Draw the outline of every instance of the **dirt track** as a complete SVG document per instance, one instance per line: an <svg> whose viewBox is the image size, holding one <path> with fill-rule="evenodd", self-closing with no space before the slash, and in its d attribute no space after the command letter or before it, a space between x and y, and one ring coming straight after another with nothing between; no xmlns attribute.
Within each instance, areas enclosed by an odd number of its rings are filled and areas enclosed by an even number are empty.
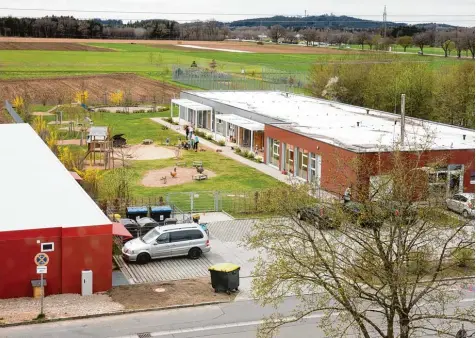
<svg viewBox="0 0 476 338"><path fill-rule="evenodd" d="M87 51L110 52L114 52L112 49L90 46L78 43L62 42L28 42L24 41L20 42L12 42L4 41L0 38L0 50L45 50L68 51Z"/></svg>
<svg viewBox="0 0 476 338"><path fill-rule="evenodd" d="M294 45L270 44L260 45L250 42L228 41L207 41L151 40L131 40L109 39L79 39L27 38L1 37L0 43L10 42L37 43L44 44L48 43L67 44L73 44L88 43L126 43L143 44L168 47L174 49L178 48L181 50L200 51L196 49L189 49L177 46L180 44L193 45L212 48L231 49L260 53L280 53L284 54L289 53L312 54L342 54L359 53L359 51L347 51L335 49L319 47L309 47ZM110 51L112 50L104 49Z"/></svg>
<svg viewBox="0 0 476 338"><path fill-rule="evenodd" d="M24 79L0 80L0 101L11 100L18 95L24 98L28 98L31 103L43 103L48 104L71 103L75 94L81 90L87 90L89 95L88 103L104 103L105 94L121 90L127 93L129 92L133 102L141 103L154 101L154 95L156 103L169 103L171 98L177 97L180 92L180 88L158 81L141 77L134 74L111 74L109 75L100 75L69 77L48 78L34 79Z"/></svg>

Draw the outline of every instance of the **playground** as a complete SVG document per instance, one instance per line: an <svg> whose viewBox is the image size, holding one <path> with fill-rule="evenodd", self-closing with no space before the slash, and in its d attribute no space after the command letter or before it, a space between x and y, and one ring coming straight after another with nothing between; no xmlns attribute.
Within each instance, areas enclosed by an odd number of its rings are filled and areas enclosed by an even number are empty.
<svg viewBox="0 0 476 338"><path fill-rule="evenodd" d="M196 181L197 172L196 168L190 167L168 167L161 169L148 171L143 177L141 181L141 184L146 187L161 187L163 188L171 186L184 184L189 183ZM217 175L212 171L208 170L204 170L203 174L208 178L214 177Z"/></svg>

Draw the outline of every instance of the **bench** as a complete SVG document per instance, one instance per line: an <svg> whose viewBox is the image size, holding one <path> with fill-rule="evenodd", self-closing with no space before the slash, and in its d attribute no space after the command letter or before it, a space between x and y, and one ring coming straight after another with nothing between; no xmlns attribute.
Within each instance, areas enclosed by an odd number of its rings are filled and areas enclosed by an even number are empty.
<svg viewBox="0 0 476 338"><path fill-rule="evenodd" d="M142 142L142 144L147 145L153 144L153 140L149 139L144 139Z"/></svg>
<svg viewBox="0 0 476 338"><path fill-rule="evenodd" d="M194 168L201 166L203 166L203 162L201 161L193 161L192 166L192 167L196 167Z"/></svg>
<svg viewBox="0 0 476 338"><path fill-rule="evenodd" d="M176 164L176 166L181 167L186 167L186 163L187 165L186 161L177 161Z"/></svg>

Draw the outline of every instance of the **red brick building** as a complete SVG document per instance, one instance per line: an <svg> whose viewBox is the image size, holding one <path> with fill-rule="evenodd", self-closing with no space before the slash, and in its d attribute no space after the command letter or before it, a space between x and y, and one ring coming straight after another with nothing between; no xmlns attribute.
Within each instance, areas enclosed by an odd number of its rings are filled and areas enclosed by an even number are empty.
<svg viewBox="0 0 476 338"><path fill-rule="evenodd" d="M2 156L2 164L0 168L0 202L2 213L0 220L0 251L4 257L3 266L0 270L0 298L25 297L32 296L31 281L39 279L34 258L37 253L44 252L50 257L47 268L45 294L74 293L81 293L81 273L85 270L91 270L93 274L93 292L107 291L112 285L112 224L35 132L28 124L0 124L0 152Z"/></svg>
<svg viewBox="0 0 476 338"><path fill-rule="evenodd" d="M309 97L280 92L258 91L185 91L181 93L181 100L197 102L208 115L208 124L202 127L195 121L200 121L200 115L194 116L192 112L185 109L179 109L179 121L194 124L212 132L216 140L238 135L238 146L250 149L264 156L264 162L282 172L303 180L314 182L321 188L340 196L349 185L368 185L378 172L367 169L367 177L357 177L353 163L357 160L371 168L380 159L382 166L380 173L391 165L390 156L396 148L410 155L425 149L419 163L422 168L439 161L442 165L428 174L429 183L441 184L458 192L474 192L475 131L454 126L408 117L404 121L404 140L402 144L400 132L402 120L400 115Z"/></svg>

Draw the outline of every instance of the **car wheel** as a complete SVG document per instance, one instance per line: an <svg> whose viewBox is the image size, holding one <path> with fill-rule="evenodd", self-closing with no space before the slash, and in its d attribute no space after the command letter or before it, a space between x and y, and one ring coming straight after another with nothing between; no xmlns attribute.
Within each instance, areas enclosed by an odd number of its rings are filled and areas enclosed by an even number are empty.
<svg viewBox="0 0 476 338"><path fill-rule="evenodd" d="M193 248L189 250L188 257L191 259L198 259L201 255L201 250L198 248Z"/></svg>
<svg viewBox="0 0 476 338"><path fill-rule="evenodd" d="M467 210L464 210L462 214L464 216L462 217L469 218L469 214Z"/></svg>
<svg viewBox="0 0 476 338"><path fill-rule="evenodd" d="M140 264L144 264L148 263L151 259L150 255L146 253L143 253L139 254L136 260L137 263Z"/></svg>

